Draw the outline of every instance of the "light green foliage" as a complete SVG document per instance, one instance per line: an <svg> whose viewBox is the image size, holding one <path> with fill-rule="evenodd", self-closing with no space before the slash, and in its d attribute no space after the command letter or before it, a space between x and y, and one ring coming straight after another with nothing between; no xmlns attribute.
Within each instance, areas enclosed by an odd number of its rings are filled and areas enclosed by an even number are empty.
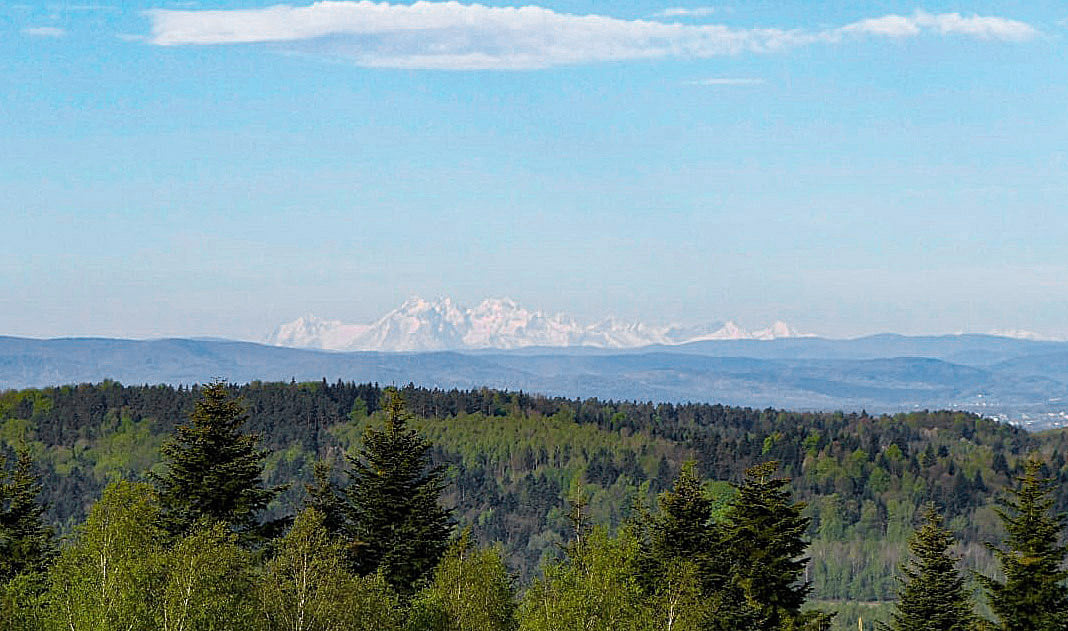
<svg viewBox="0 0 1068 631"><path fill-rule="evenodd" d="M156 607L162 584L162 533L156 525L159 515L152 501L151 489L148 485L120 482L107 488L102 498L94 506L85 525L79 528L72 544L64 549L51 573L49 598L51 628L72 631L137 631L155 629Z"/></svg>
<svg viewBox="0 0 1068 631"><path fill-rule="evenodd" d="M262 628L266 631L388 631L403 628L403 617L397 598L379 575L355 577L346 570L343 551L340 545L330 537L323 525L323 516L312 508L298 516L290 531L278 544L277 554L268 564L259 588L259 596Z"/></svg>
<svg viewBox="0 0 1068 631"><path fill-rule="evenodd" d="M135 479L151 468L158 460L159 448L163 441L162 435L154 433L152 420L144 419L136 422L126 415L119 418L108 418L102 427L99 435L83 458L91 464L95 479L113 482L124 479Z"/></svg>
<svg viewBox="0 0 1068 631"><path fill-rule="evenodd" d="M469 532L465 531L446 553L436 569L431 584L418 593L413 603L409 631L513 631L516 626L515 610L516 606L514 588L499 548L477 549L472 546Z"/></svg>
<svg viewBox="0 0 1068 631"><path fill-rule="evenodd" d="M701 571L693 561L672 561L659 577L652 597L648 599L645 609L645 627L651 629L661 629L673 631L703 631L711 627L715 619L717 598L707 598L702 588L702 580Z"/></svg>
<svg viewBox="0 0 1068 631"><path fill-rule="evenodd" d="M4 584L0 583L0 631L42 631L48 623L46 603L46 575L38 573L23 573Z"/></svg>
<svg viewBox="0 0 1068 631"><path fill-rule="evenodd" d="M639 542L627 528L613 538L603 527L594 529L584 544L566 559L547 567L543 578L536 579L524 596L520 606L520 631L612 631L642 629L647 622L647 613L643 606L643 592L638 579Z"/></svg>
<svg viewBox="0 0 1068 631"><path fill-rule="evenodd" d="M5 444L15 448L22 448L27 446L32 442L34 426L31 420L15 418L4 418L0 415L0 444Z"/></svg>
<svg viewBox="0 0 1068 631"><path fill-rule="evenodd" d="M252 563L249 554L237 545L237 538L223 524L218 523L208 526L201 526L179 541L162 556L163 587L155 597L158 601L157 622L159 631L208 631L216 629L249 629L255 611L252 590Z"/></svg>

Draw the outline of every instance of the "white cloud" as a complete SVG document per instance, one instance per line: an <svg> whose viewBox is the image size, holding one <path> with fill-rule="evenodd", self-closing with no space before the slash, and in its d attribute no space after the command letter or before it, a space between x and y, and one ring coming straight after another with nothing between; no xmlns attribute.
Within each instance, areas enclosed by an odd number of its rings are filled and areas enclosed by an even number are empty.
<svg viewBox="0 0 1068 631"><path fill-rule="evenodd" d="M931 32L941 34L957 34L986 39L1009 41L1025 41L1036 36L1039 32L1030 25L1020 21L998 17L984 16L965 16L958 13L933 14L917 10L912 16L891 15L859 21L841 28L840 31L897 37L908 37L917 35L923 32Z"/></svg>
<svg viewBox="0 0 1068 631"><path fill-rule="evenodd" d="M1034 36L1038 32L1027 24L1002 18L916 12L912 17L886 16L823 31L769 28L738 28L719 25L692 25L644 20L627 20L599 15L573 15L535 6L503 7L421 0L409 5L384 2L327 0L304 6L281 5L246 10L149 10L152 27L150 42L159 45L206 45L272 43L293 51L314 53L348 60L366 67L463 70L478 69L516 70L625 60L675 58L695 59L749 52L761 53L779 51L818 42L838 42L848 35L904 37L924 33L958 33L976 37L1017 41Z"/></svg>
<svg viewBox="0 0 1068 631"><path fill-rule="evenodd" d="M707 86L734 86L761 85L765 83L765 80L761 78L743 78L715 77L696 80L687 82L688 85Z"/></svg>
<svg viewBox="0 0 1068 631"><path fill-rule="evenodd" d="M64 29L56 27L45 26L43 27L30 27L22 30L23 34L30 36L36 37L59 38L63 37L67 34Z"/></svg>
<svg viewBox="0 0 1068 631"><path fill-rule="evenodd" d="M704 6L700 7L687 8L683 7L673 7L665 9L653 15L653 17L665 18L688 17L706 17L714 14L716 11L715 7Z"/></svg>

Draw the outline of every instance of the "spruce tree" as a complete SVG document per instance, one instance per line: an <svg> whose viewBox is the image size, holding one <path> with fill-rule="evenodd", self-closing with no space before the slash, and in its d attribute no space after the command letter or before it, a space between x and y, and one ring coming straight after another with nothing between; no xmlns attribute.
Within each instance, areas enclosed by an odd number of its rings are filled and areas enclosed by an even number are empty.
<svg viewBox="0 0 1068 631"><path fill-rule="evenodd" d="M349 456L349 483L345 490L348 534L353 547L352 564L359 574L368 574L378 570L399 593L410 594L422 579L429 576L445 551L452 528L450 513L438 503L444 484L442 468L428 466L429 442L408 426L409 416L400 393L394 389L386 389L384 409L386 416L384 429L368 428L363 436L363 446L355 456Z"/></svg>
<svg viewBox="0 0 1068 631"><path fill-rule="evenodd" d="M997 511L1007 534L1003 546L990 546L1000 566L1004 579L982 578L991 608L1005 631L1062 631L1068 627L1068 588L1065 583L1068 573L1064 568L1068 548L1061 542L1066 514L1054 512L1055 481L1042 476L1043 462L1031 457L1008 496L1000 498Z"/></svg>
<svg viewBox="0 0 1068 631"><path fill-rule="evenodd" d="M761 628L774 629L794 624L811 588L803 578L808 559L802 556L808 545L804 538L810 520L802 515L804 503L792 501L789 478L777 477L778 462L770 461L747 469L727 512L727 543L733 563L734 579L744 592L747 600L757 608L763 619Z"/></svg>
<svg viewBox="0 0 1068 631"><path fill-rule="evenodd" d="M41 486L34 470L33 462L28 452L20 451L13 467L9 468L5 458L0 458L0 585L20 574L43 571L55 553L54 532L44 519L45 507L38 502Z"/></svg>
<svg viewBox="0 0 1068 631"><path fill-rule="evenodd" d="M345 502L332 478L332 468L329 462L323 461L317 461L313 468L313 482L305 485L305 492L304 509L313 509L321 515L323 520L323 526L331 536L339 536L345 528Z"/></svg>
<svg viewBox="0 0 1068 631"><path fill-rule="evenodd" d="M914 559L901 567L901 585L895 610L891 615L891 623L885 628L894 631L967 631L974 628L976 620L972 603L963 578L957 567L960 558L948 552L955 541L951 532L944 527L942 516L929 504L924 515L924 523L915 531L908 545Z"/></svg>
<svg viewBox="0 0 1068 631"><path fill-rule="evenodd" d="M215 382L203 388L188 423L177 427L174 434L160 449L167 468L163 475L153 475L161 509L162 523L171 534L186 534L199 522L226 524L247 543L259 537L259 515L281 489L265 489L262 483L262 464L267 452L258 448L258 437L241 431L248 419L242 404L231 396L225 382Z"/></svg>
<svg viewBox="0 0 1068 631"><path fill-rule="evenodd" d="M760 614L746 600L745 595L732 579L732 562L723 524L716 523L713 512L715 506L706 491L693 461L684 463L671 489L658 496L659 512L647 527L639 528L646 533L647 541L641 560L643 581L656 600L672 599L677 594L681 576L694 581L705 604L700 613L701 620L697 624L703 629L739 631L758 628Z"/></svg>
<svg viewBox="0 0 1068 631"><path fill-rule="evenodd" d="M664 492L658 498L660 511L652 532L652 547L660 557L686 557L695 558L708 555L714 551L717 537L712 512L712 501L705 493L694 461L684 463L672 489Z"/></svg>

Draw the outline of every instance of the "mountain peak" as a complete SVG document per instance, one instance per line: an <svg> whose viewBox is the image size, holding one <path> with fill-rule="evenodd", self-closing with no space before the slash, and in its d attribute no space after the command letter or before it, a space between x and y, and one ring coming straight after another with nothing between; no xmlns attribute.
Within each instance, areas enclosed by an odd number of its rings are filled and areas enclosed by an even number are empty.
<svg viewBox="0 0 1068 631"><path fill-rule="evenodd" d="M484 299L471 309L460 306L447 297L428 300L413 295L371 325L353 325L306 315L278 327L266 340L268 344L340 350L417 351L478 349L510 349L535 346L558 347L581 346L604 348L634 348L653 345L674 345L703 340L766 340L799 335L790 327L779 320L766 328L750 332L732 321L695 326L660 326L608 317L591 324L584 324L565 313L549 314L527 309L511 298L504 297Z"/></svg>

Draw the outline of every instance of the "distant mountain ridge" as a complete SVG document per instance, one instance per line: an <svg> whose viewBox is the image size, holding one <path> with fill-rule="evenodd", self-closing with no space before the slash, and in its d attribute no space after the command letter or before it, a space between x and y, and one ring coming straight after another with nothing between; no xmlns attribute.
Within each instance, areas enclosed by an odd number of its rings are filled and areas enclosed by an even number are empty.
<svg viewBox="0 0 1068 631"><path fill-rule="evenodd" d="M194 384L221 377L236 382L346 380L401 385L411 382L428 387L451 388L492 387L553 395L672 402L701 401L746 406L807 410L902 411L922 409L961 409L1018 421L1033 427L1068 425L1068 344L979 335L912 337L886 334L849 340L803 337L768 340L717 340L623 350L586 347L422 352L343 352L287 348L232 341L176 339L126 340L100 338L36 339L0 337L0 390L114 380L129 384Z"/></svg>
<svg viewBox="0 0 1068 631"><path fill-rule="evenodd" d="M342 351L423 351L497 349L505 350L532 347L585 347L611 349L637 348L656 345L671 346L710 340L768 340L802 336L785 323L780 321L762 329L749 331L730 321L697 326L657 325L608 318L588 325L565 313L551 314L528 310L509 298L489 298L472 308L465 308L444 297L433 301L412 297L370 325L350 324L307 315L279 326L263 341L274 346Z"/></svg>

